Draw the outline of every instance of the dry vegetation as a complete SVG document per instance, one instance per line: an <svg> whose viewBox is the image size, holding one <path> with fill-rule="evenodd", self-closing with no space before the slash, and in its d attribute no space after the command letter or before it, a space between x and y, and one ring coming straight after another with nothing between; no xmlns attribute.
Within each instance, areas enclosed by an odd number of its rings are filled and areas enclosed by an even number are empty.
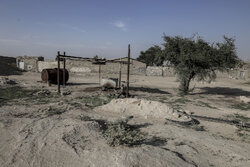
<svg viewBox="0 0 250 167"><path fill-rule="evenodd" d="M131 76L131 93L135 98L149 101L155 101L166 104L188 116L201 116L207 119L203 119L194 117L197 122L183 124L163 118L149 117L138 115L136 110L132 117L126 110L116 111L117 106L113 106L113 110L103 111L103 106L111 104L112 99L117 99L117 91L102 91L94 88L98 86L98 76L94 74L81 76L71 73L70 84L61 91L70 91L70 95L61 95L56 93L56 86L49 87L44 83L39 82L40 76L36 73L25 73L21 75L8 77L18 83L14 85L1 85L0 90L0 158L0 166L80 166L84 165L89 166L250 166L249 156L250 152L250 131L246 125L250 125L250 104L241 102L239 96L250 97L250 90L249 85L236 80L220 79L210 84L203 84L193 81L195 88L193 92L186 96L180 96L177 92L178 85L175 78L171 78L136 76Z"/></svg>

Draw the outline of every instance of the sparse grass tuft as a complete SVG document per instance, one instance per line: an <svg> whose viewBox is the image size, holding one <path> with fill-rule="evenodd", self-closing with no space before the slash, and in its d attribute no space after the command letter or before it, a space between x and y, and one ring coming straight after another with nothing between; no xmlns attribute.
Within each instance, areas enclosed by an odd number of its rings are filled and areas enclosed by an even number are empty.
<svg viewBox="0 0 250 167"><path fill-rule="evenodd" d="M0 106L6 105L9 102L15 99L27 98L31 97L34 93L38 92L40 90L33 90L25 89L19 86L14 86L12 87L0 88Z"/></svg>
<svg viewBox="0 0 250 167"><path fill-rule="evenodd" d="M243 110L248 111L250 110L250 104L249 103L245 103L241 102L242 103L234 103L231 107L235 109Z"/></svg>
<svg viewBox="0 0 250 167"><path fill-rule="evenodd" d="M244 142L246 142L250 143L250 129L245 127L244 124L246 123L250 123L250 118L240 114L236 114L232 115L229 115L228 118L231 118L229 119L234 120L242 124L238 125L237 126L238 130L237 128L236 133Z"/></svg>
<svg viewBox="0 0 250 167"><path fill-rule="evenodd" d="M67 103L76 108L78 108L82 109L82 104L77 102L69 102Z"/></svg>
<svg viewBox="0 0 250 167"><path fill-rule="evenodd" d="M93 119L91 117L82 115L79 117L81 121L92 121Z"/></svg>
<svg viewBox="0 0 250 167"><path fill-rule="evenodd" d="M54 95L47 90L35 89L29 89L23 88L19 86L14 86L12 87L0 88L0 106L7 105L13 105L11 104L20 105L28 105L31 103L34 105L42 104L46 104L58 101L59 95L54 94Z"/></svg>
<svg viewBox="0 0 250 167"><path fill-rule="evenodd" d="M244 142L250 143L250 130L246 128L241 127L240 126L236 132L239 137L241 137Z"/></svg>
<svg viewBox="0 0 250 167"><path fill-rule="evenodd" d="M50 107L48 111L47 110L47 115L50 116L56 115L60 115L65 112L66 112L66 109L52 108Z"/></svg>
<svg viewBox="0 0 250 167"><path fill-rule="evenodd" d="M205 131L207 130L203 127L205 126L193 126L193 129L197 131Z"/></svg>
<svg viewBox="0 0 250 167"><path fill-rule="evenodd" d="M112 123L108 123L106 126L105 130L103 132L104 137L109 145L112 146L117 146L121 145L130 146L136 145L145 140L146 133L141 132L140 129L128 124L129 119L123 119L125 120L120 120Z"/></svg>
<svg viewBox="0 0 250 167"><path fill-rule="evenodd" d="M234 114L233 118L237 121L239 121L250 122L250 118L247 117L240 114Z"/></svg>
<svg viewBox="0 0 250 167"><path fill-rule="evenodd" d="M81 100L84 100L81 102L85 103L85 104L88 108L92 109L99 106L104 105L110 102L113 98L114 97L109 97L107 96L103 97L96 95L97 96L85 97Z"/></svg>
<svg viewBox="0 0 250 167"><path fill-rule="evenodd" d="M243 84L250 85L250 81L248 81Z"/></svg>
<svg viewBox="0 0 250 167"><path fill-rule="evenodd" d="M181 97L175 98L170 94L171 95L159 96L151 96L144 98L147 100L157 101L163 103L169 104L170 105L175 109L181 109L181 106L186 104L192 101L184 97Z"/></svg>
<svg viewBox="0 0 250 167"><path fill-rule="evenodd" d="M189 102L190 102L192 101L183 97L179 98L174 100L176 101L173 101L173 103L176 103L185 104Z"/></svg>
<svg viewBox="0 0 250 167"><path fill-rule="evenodd" d="M212 106L209 104L202 101L198 101L198 104L195 104L198 106L205 107L213 109L217 109L217 108Z"/></svg>
<svg viewBox="0 0 250 167"><path fill-rule="evenodd" d="M158 101L162 103L166 103L168 101L168 97L166 96L162 96L164 97L160 97Z"/></svg>

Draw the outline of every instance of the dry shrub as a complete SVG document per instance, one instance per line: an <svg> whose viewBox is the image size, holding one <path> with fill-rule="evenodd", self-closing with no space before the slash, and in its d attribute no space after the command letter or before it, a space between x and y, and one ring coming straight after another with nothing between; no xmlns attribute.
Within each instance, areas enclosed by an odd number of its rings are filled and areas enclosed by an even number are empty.
<svg viewBox="0 0 250 167"><path fill-rule="evenodd" d="M105 130L104 129L103 134L107 142L110 146L120 146L118 145L132 146L140 144L141 142L145 140L146 133L140 131L140 129L132 125L129 125L128 122L133 117L128 117L128 118L114 122L110 123L107 123Z"/></svg>

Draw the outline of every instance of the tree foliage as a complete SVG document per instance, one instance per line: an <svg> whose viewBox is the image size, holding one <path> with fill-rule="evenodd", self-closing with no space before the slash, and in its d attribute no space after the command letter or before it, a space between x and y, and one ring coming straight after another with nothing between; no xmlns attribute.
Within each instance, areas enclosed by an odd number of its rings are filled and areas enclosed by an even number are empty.
<svg viewBox="0 0 250 167"><path fill-rule="evenodd" d="M221 43L216 43L210 44L199 37L184 38L179 36L172 37L163 35L165 36L163 38L165 43L162 45L165 47L163 53L164 60L169 61L173 66L176 73L179 79L180 83L180 90L183 94L187 94L189 90L189 85L191 80L195 78L199 80L206 80L210 81L216 79L216 71L224 71L235 66L239 61L236 52L235 43L234 45L235 39L224 36L224 41Z"/></svg>
<svg viewBox="0 0 250 167"><path fill-rule="evenodd" d="M144 52L145 51L141 51L141 52L138 58L136 59L139 61L146 63L147 66L159 65L163 65L162 64L164 60L164 57L163 56L161 47L157 45L155 45L151 47Z"/></svg>

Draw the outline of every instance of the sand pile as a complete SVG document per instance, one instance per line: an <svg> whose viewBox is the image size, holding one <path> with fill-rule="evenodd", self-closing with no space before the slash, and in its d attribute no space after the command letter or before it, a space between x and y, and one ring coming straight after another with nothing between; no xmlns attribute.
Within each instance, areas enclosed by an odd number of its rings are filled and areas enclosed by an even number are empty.
<svg viewBox="0 0 250 167"><path fill-rule="evenodd" d="M102 111L107 111L124 113L132 115L137 115L142 116L146 118L150 117L168 119L168 120L179 121L184 122L193 120L189 116L184 113L174 109L166 104L160 102L154 101L150 101L141 99L133 98L129 98L125 99L114 99L109 103L105 105L98 108L96 108Z"/></svg>

